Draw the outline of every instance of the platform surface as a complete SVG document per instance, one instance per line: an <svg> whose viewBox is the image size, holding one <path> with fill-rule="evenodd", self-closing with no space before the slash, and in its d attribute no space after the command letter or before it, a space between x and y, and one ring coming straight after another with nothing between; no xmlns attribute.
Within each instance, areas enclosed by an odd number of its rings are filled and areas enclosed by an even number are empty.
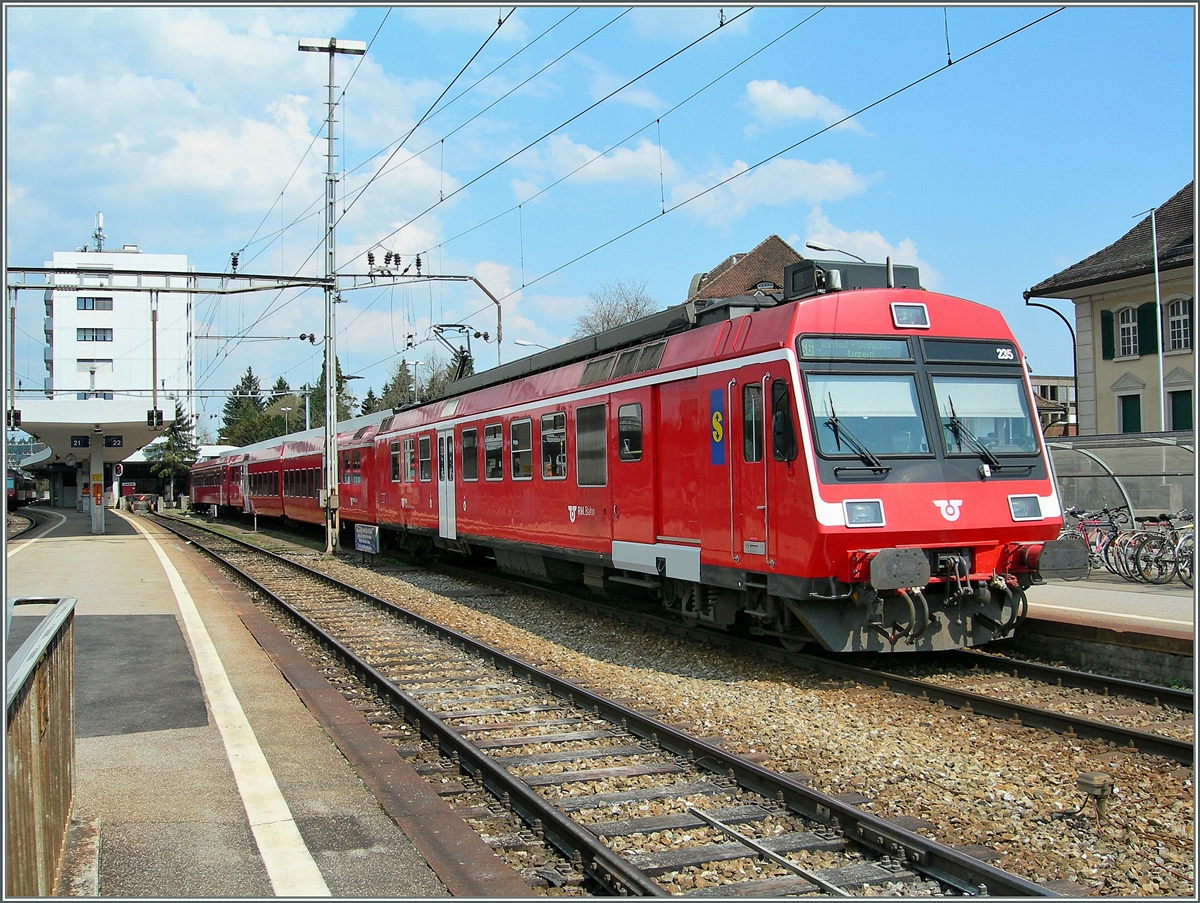
<svg viewBox="0 0 1200 903"><path fill-rule="evenodd" d="M446 896L448 892L402 830L384 812L239 619L218 588L202 571L180 541L145 518L135 520L151 532L185 587L204 636L184 612L170 578L149 540L134 529L132 516L107 512L105 535L91 535L89 516L46 508L51 522L7 546L6 596L76 597L76 819L99 819L98 891L101 896L162 897L272 896L407 897ZM45 609L19 607L6 648L11 656ZM235 702L217 694L210 646ZM231 706L243 712L245 728L229 728ZM264 767L246 769L256 749Z"/></svg>

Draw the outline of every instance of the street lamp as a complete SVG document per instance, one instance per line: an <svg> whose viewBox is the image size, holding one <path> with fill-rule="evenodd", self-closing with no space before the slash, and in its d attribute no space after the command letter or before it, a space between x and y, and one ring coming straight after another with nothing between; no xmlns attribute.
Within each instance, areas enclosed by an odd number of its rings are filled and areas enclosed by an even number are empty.
<svg viewBox="0 0 1200 903"><path fill-rule="evenodd" d="M1155 281L1155 312L1156 332L1158 351L1158 375L1160 403L1160 430L1165 432L1165 393L1163 371L1163 352L1162 317L1158 252L1156 228L1156 217L1157 207L1137 214L1134 218L1150 213L1152 241L1153 265Z"/></svg>
<svg viewBox="0 0 1200 903"><path fill-rule="evenodd" d="M527 347L537 347L545 350L549 350L549 346L542 345L538 343L521 340L514 340L514 344Z"/></svg>
<svg viewBox="0 0 1200 903"><path fill-rule="evenodd" d="M285 434L289 433L288 432L288 413L293 408L285 406L280 408L280 409L284 416L285 422Z"/></svg>
<svg viewBox="0 0 1200 903"><path fill-rule="evenodd" d="M815 250L826 252L834 252L843 254L854 258L864 263L868 263L865 259L855 254L841 249L826 245L816 242L810 241L806 243L806 247Z"/></svg>

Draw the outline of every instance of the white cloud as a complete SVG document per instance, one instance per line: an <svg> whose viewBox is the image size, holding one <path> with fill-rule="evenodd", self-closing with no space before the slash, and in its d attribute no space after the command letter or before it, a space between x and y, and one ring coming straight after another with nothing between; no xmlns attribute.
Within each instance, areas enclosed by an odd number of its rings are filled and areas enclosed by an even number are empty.
<svg viewBox="0 0 1200 903"><path fill-rule="evenodd" d="M590 57L580 54L577 58L577 62L592 73L589 89L593 100L599 100L608 96L631 80L636 73L616 74L603 64ZM652 111L661 111L668 105L656 95L636 82L612 96L608 102L621 103Z"/></svg>
<svg viewBox="0 0 1200 903"><path fill-rule="evenodd" d="M500 7L464 7L434 6L436 7L406 9L403 14L405 19L423 30L434 33L461 31L486 36L495 31L498 23L503 17ZM529 32L518 9L504 24L496 34L496 40L523 41L528 39Z"/></svg>
<svg viewBox="0 0 1200 903"><path fill-rule="evenodd" d="M840 199L861 193L869 185L869 179L855 172L850 164L827 160L817 163L791 159L777 159L749 172L747 164L737 160L729 167L675 186L671 190L672 204L679 204L693 197L697 198L682 209L715 225L728 225L759 206L785 206L799 202L811 204ZM740 173L747 173L703 194L704 190Z"/></svg>
<svg viewBox="0 0 1200 903"><path fill-rule="evenodd" d="M839 121L847 115L847 111L824 96L816 94L802 86L790 87L776 80L754 80L747 84L744 105L761 124L768 127L795 122L814 120L827 125ZM838 127L862 133L863 129L854 119ZM760 124L752 124L746 130L751 136L760 129Z"/></svg>
<svg viewBox="0 0 1200 903"><path fill-rule="evenodd" d="M667 152L645 138L640 138L634 148L618 147L603 155L584 144L575 143L565 136L559 135L550 139L542 161L555 176L562 176L584 166L571 177L573 181L582 183L644 181L658 182L660 175L660 162L663 177L673 181L679 173L680 168Z"/></svg>
<svg viewBox="0 0 1200 903"><path fill-rule="evenodd" d="M803 249L806 242L811 241L853 253L870 262L883 262L890 256L894 264L919 266L922 286L935 290L941 283L941 276L929 263L921 259L916 243L907 237L893 245L880 232L863 230L847 231L834 225L824 213L820 206L814 206L807 219L805 236L793 235L788 240L796 249ZM806 255L814 252L801 250Z"/></svg>

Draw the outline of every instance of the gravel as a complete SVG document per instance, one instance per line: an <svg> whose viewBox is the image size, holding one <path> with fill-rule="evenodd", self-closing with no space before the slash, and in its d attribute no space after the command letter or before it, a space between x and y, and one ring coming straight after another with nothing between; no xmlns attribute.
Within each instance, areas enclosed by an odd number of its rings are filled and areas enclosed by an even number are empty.
<svg viewBox="0 0 1200 903"><path fill-rule="evenodd" d="M797 775L825 794L860 794L868 799L861 807L881 817L913 816L933 825L917 830L950 846L983 846L997 866L1032 880L1075 882L1079 894L1195 897L1195 811L1193 771L1168 760L1093 741L997 721L880 690L820 678L806 672L638 630L529 595L476 595L469 606L450 601L443 593L463 594L468 585L454 578L407 575L426 589L345 560L316 559L309 564L456 630L638 708L657 709L662 720L688 722L696 735L721 737L726 750L754 756L764 767ZM1102 818L1076 785L1079 774L1094 771L1109 773L1116 784ZM914 888L897 887L890 892L909 895Z"/></svg>

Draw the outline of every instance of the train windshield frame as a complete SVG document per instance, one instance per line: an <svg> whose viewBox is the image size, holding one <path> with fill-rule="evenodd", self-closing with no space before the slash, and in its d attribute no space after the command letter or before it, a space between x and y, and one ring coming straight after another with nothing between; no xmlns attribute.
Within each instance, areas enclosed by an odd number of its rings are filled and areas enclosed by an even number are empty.
<svg viewBox="0 0 1200 903"><path fill-rule="evenodd" d="M941 441L947 457L963 457L978 456L981 452L980 444L995 456L1027 456L1039 453L1038 429L1033 422L1023 378L1019 375L977 374L960 372L932 372L929 376L940 425Z"/></svg>
<svg viewBox="0 0 1200 903"><path fill-rule="evenodd" d="M839 458L863 457L863 450L877 457L933 457L933 451L920 401L915 373L808 371L803 377L816 428L817 451L824 457Z"/></svg>

